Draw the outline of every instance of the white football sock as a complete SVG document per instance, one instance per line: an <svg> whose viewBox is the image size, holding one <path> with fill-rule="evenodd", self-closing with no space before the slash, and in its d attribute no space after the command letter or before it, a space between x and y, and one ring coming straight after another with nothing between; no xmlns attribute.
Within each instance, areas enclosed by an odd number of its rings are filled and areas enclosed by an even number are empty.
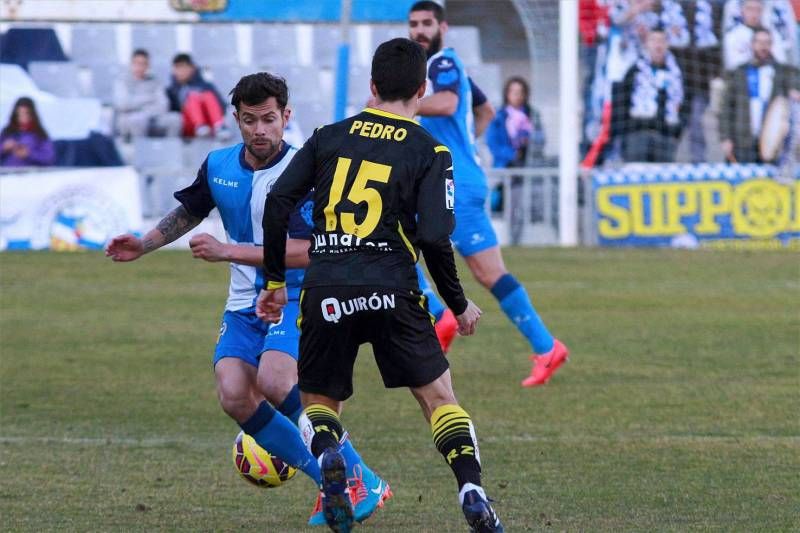
<svg viewBox="0 0 800 533"><path fill-rule="evenodd" d="M464 506L463 505L466 492L473 490L477 491L480 496L485 500L488 501L488 500L482 487L471 483L465 483L461 489L459 493L459 499L460 505Z"/></svg>

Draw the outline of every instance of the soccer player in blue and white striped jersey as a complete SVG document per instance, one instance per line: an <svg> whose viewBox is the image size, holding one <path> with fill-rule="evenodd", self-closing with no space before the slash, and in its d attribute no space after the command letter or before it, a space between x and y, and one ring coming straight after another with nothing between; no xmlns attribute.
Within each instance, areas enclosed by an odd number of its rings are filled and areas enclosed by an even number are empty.
<svg viewBox="0 0 800 533"><path fill-rule="evenodd" d="M436 138L450 149L453 158L455 189L455 210L456 226L452 236L452 241L479 283L491 292L506 315L528 341L533 351L531 358L534 363L530 376L522 381L522 386L529 387L545 384L568 357L568 351L564 344L552 336L534 308L524 287L505 267L497 238L485 208L488 191L486 176L480 166L475 145L475 116L473 112L474 97L477 93L464 65L453 48L445 47L443 42L448 28L444 10L439 4L430 0L422 0L412 5L409 14L409 37L423 46L428 54L428 93L420 103L420 123ZM438 302L429 295L432 311Z"/></svg>
<svg viewBox="0 0 800 533"><path fill-rule="evenodd" d="M307 197L299 203L289 228L287 287L291 297L282 321L269 327L255 316L255 300L264 285L262 270L264 236L261 224L267 193L298 150L283 141L283 133L290 116L287 85L283 79L267 73L259 73L243 77L231 93L236 120L244 142L230 147L212 151L202 165L193 184L174 194L180 204L143 237L124 235L114 238L107 247L106 254L116 261L132 261L175 240L197 226L216 207L220 212L228 243L221 243L208 234L195 235L190 242L194 257L213 262L230 262L231 278L228 297L213 360L218 397L223 410L263 448L303 471L319 486L321 482L319 466L309 451L297 427L297 421L302 411L297 383L297 367L299 332L297 327L298 301L308 255L313 203ZM387 484L367 468L345 434L340 442L346 461L356 520L364 520L392 494ZM309 522L312 525L326 525L319 499Z"/></svg>

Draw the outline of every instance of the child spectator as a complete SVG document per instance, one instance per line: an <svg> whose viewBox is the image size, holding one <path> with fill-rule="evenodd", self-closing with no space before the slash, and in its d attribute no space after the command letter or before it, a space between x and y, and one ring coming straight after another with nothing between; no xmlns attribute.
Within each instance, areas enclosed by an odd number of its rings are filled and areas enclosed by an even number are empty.
<svg viewBox="0 0 800 533"><path fill-rule="evenodd" d="M230 135L224 125L224 116L225 102L214 85L204 79L188 54L182 53L174 56L172 71L172 82L167 91L170 103L170 110L182 113L183 119L183 135L187 137L208 137L213 135L225 139Z"/></svg>
<svg viewBox="0 0 800 533"><path fill-rule="evenodd" d="M22 97L17 100L12 110L8 125L0 132L0 166L11 167L38 166L52 166L55 161L55 152L53 143L42 126L32 98Z"/></svg>
<svg viewBox="0 0 800 533"><path fill-rule="evenodd" d="M136 49L131 56L130 71L117 80L114 87L113 101L115 110L115 129L117 134L126 138L146 136L176 136L180 134L181 126L180 114L168 113L168 100L163 86L149 71L149 55L146 50Z"/></svg>

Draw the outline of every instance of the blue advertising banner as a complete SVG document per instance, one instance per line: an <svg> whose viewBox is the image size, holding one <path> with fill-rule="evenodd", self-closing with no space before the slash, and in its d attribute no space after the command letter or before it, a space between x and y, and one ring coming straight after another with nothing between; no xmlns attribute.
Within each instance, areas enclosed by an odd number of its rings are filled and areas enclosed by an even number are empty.
<svg viewBox="0 0 800 533"><path fill-rule="evenodd" d="M593 195L598 243L607 246L653 246L731 248L800 249L800 169L796 169L794 179L779 177L777 168L769 165L725 165L632 164L615 171L598 171L593 176Z"/></svg>
<svg viewBox="0 0 800 533"><path fill-rule="evenodd" d="M341 0L228 0L226 8L223 12L201 13L201 20L222 22L239 21L303 22L338 22L341 10ZM351 17L353 22L406 22L408 11L415 0L353 0Z"/></svg>

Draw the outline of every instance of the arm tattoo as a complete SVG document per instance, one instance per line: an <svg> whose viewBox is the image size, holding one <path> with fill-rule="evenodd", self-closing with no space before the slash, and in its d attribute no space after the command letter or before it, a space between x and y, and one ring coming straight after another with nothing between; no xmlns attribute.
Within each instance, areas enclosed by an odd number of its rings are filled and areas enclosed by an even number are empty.
<svg viewBox="0 0 800 533"><path fill-rule="evenodd" d="M158 248L158 247L152 238L146 237L145 236L142 243L144 252L147 253L152 251Z"/></svg>
<svg viewBox="0 0 800 533"><path fill-rule="evenodd" d="M170 243L177 239L198 225L203 219L190 214L183 205L180 205L164 217L155 228L164 236L164 244ZM147 248L148 244L154 245L148 238L143 245Z"/></svg>

